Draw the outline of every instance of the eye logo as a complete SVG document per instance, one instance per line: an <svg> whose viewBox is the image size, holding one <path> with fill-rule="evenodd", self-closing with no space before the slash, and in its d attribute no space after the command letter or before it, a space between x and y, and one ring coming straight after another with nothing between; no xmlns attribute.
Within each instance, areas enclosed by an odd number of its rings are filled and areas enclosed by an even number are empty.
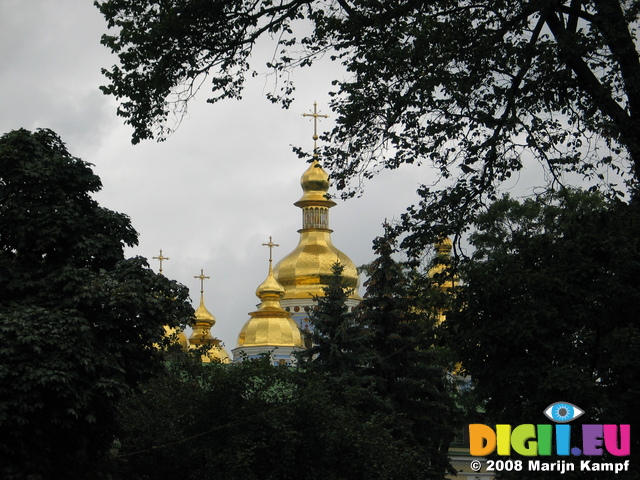
<svg viewBox="0 0 640 480"><path fill-rule="evenodd" d="M544 410L544 414L551 420L557 423L567 423L580 417L585 412L575 405L567 402L557 402L550 405Z"/></svg>

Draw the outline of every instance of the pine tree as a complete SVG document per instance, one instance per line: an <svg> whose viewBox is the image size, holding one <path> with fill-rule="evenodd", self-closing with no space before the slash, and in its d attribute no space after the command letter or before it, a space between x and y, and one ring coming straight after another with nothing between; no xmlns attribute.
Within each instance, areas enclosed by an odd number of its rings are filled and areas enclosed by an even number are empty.
<svg viewBox="0 0 640 480"><path fill-rule="evenodd" d="M377 258L365 267L368 274L367 291L363 301L357 308L350 310L346 303L350 292L342 277L343 265L333 264L333 274L311 314L313 329L310 335L313 345L301 355L301 364L310 377L323 381L338 403L347 406L366 423L381 426L394 440L394 448L402 452L403 461L412 467L406 472L407 478L444 478L449 466L447 457L449 444L453 436L452 422L454 407L449 378L450 366L445 363L446 357L436 344L437 303L435 299L441 291L424 284L425 277L393 258L396 248L394 241L385 235L374 242Z"/></svg>
<svg viewBox="0 0 640 480"><path fill-rule="evenodd" d="M345 267L337 261L332 267L332 274L327 285L324 289L324 296L315 298L317 303L311 312L310 317L313 329L309 334L312 345L300 356L308 369L325 377L335 391L340 392L345 403L365 403L371 400L367 391L367 379L362 375L364 367L370 362L371 353L368 349L368 333L359 322L355 312L346 304L352 290L347 286L342 274Z"/></svg>
<svg viewBox="0 0 640 480"><path fill-rule="evenodd" d="M394 260L393 256L396 251L395 242L387 235L375 240L374 247L378 257L366 267L369 275L366 294L359 308L359 317L369 336L370 349L376 356L367 368L369 374L375 381L375 394L384 400L391 413L399 420L396 424L397 433L405 438L419 453L429 478L443 478L449 464L447 458L448 447L453 435L453 396L448 374L451 370L443 350L436 346L437 308L431 297L431 289L424 287L424 277L404 263Z"/></svg>

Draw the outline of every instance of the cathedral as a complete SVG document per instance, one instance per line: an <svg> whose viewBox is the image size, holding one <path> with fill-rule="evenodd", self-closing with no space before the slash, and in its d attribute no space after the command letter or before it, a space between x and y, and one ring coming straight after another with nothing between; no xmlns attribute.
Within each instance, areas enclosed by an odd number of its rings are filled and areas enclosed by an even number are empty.
<svg viewBox="0 0 640 480"><path fill-rule="evenodd" d="M347 255L333 245L329 223L329 210L337 204L328 197L329 176L320 164L317 152L317 119L325 116L317 114L317 103L312 114L303 114L314 119L314 157L301 178L302 197L293 204L302 210L302 227L298 232L300 237L296 248L273 266L272 252L275 245L271 238L264 245L269 247L270 253L266 279L257 287L256 295L260 301L256 311L249 313L249 318L239 332L237 343L231 355L210 331L217 320L205 307L202 283L207 278L203 272L197 277L201 280L200 303L195 313L192 335L187 339L183 331L179 335L179 341L185 348L196 348L204 344L214 347L203 358L204 362L217 362L228 363L268 355L274 365L290 364L295 361L295 351L305 348L304 332L310 329L308 313L314 302L314 298L322 295L329 279L332 275L332 265L337 261L344 266L343 275L351 292L347 304L352 308L361 301L358 291L360 283L356 266ZM163 260L162 250L156 259Z"/></svg>
<svg viewBox="0 0 640 480"><path fill-rule="evenodd" d="M295 249L273 266L273 247L277 246L271 238L263 245L270 248L266 279L256 288L256 295L260 301L257 310L249 313L249 318L239 332L236 346L230 355L223 345L211 332L216 320L204 305L203 281L207 278L202 271L196 278L201 280L200 303L196 310L192 333L188 340L183 331L179 335L179 342L186 348L196 348L203 345L212 347L202 357L203 362L215 362L228 363L267 356L273 365L291 365L296 361L295 352L305 348L305 332L310 331L309 310L314 304L314 297L322 296L332 274L332 265L338 262L344 266L343 277L351 292L347 302L347 307L354 308L361 300L358 291L360 283L357 268L348 256L333 245L329 220L329 210L337 204L328 197L329 176L320 164L318 156L316 154L301 178L302 197L293 204L302 210L302 228L298 230L299 240ZM477 471L469 468L471 458L467 446L458 444L451 447L450 452L452 466L457 470L457 478L480 480L489 480L494 476L484 469ZM444 260L449 257L452 247L450 240L446 238L435 245L436 255ZM304 115L314 117L314 152L316 151L318 113L314 103L314 113ZM430 277L442 274L445 266L436 262L429 272ZM459 280L456 276L440 286L445 291L454 288ZM438 321L445 321L445 312L438 311ZM153 257L162 261L162 250L159 257Z"/></svg>
<svg viewBox="0 0 640 480"><path fill-rule="evenodd" d="M297 247L272 268L270 255L267 279L257 288L256 295L262 301L257 311L250 313L250 318L241 329L236 347L233 351L234 361L245 357L252 358L269 352L275 364L288 364L294 361L294 351L304 347L302 333L310 328L308 314L315 297L323 295L323 290L332 274L332 266L336 261L344 265L344 277L352 291L348 301L351 308L361 300L358 294L359 279L356 267L350 258L333 245L329 225L329 209L336 204L328 198L329 176L315 158L303 175L301 181L303 196L294 204L302 210L302 227L299 231L300 237ZM271 240L268 245L271 249L274 245Z"/></svg>

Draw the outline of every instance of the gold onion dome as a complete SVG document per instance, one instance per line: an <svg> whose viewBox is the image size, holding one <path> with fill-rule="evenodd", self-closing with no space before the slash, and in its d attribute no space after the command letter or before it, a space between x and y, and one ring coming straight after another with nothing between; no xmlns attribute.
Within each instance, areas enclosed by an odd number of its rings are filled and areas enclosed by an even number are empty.
<svg viewBox="0 0 640 480"><path fill-rule="evenodd" d="M331 239L332 231L329 227L329 209L337 204L328 197L329 176L315 158L301 178L302 196L294 205L303 210L303 228L299 230L300 238L297 247L274 267L274 275L285 290L284 299L307 299L324 295L323 288L327 286L329 279L333 274L332 267L336 260L344 266L343 276L349 287L353 289L350 298L360 300L358 292L359 278L356 267L349 257L334 246Z"/></svg>
<svg viewBox="0 0 640 480"><path fill-rule="evenodd" d="M191 344L197 344L210 343L214 338L211 334L211 329L216 322L215 318L207 309L204 304L203 296L201 293L200 303L194 314L195 320L193 327L193 332L189 340Z"/></svg>
<svg viewBox="0 0 640 480"><path fill-rule="evenodd" d="M204 298L203 281L211 277L204 276L202 269L201 274L195 277L201 279L200 301L199 305L194 314L193 331L189 339L189 346L192 348L204 345L209 345L209 350L201 357L204 363L216 362L227 363L231 360L228 353L221 344L220 340L214 337L211 333L211 329L215 325L216 320L212 313L205 307Z"/></svg>
<svg viewBox="0 0 640 480"><path fill-rule="evenodd" d="M281 307L280 300L284 295L285 291L283 287L276 279L273 273L272 264L270 258L268 275L264 282L257 288L256 295L261 301L258 310L250 313L250 318L243 327L238 337L238 347L266 346L291 347L302 347L303 343L300 330L289 314Z"/></svg>
<svg viewBox="0 0 640 480"><path fill-rule="evenodd" d="M452 250L452 241L447 237L443 237L437 242L436 242L434 247L438 255L449 256Z"/></svg>
<svg viewBox="0 0 640 480"><path fill-rule="evenodd" d="M164 327L164 336L168 338L172 341L176 341L182 348L187 348L189 343L185 332L180 328L176 328L165 325Z"/></svg>

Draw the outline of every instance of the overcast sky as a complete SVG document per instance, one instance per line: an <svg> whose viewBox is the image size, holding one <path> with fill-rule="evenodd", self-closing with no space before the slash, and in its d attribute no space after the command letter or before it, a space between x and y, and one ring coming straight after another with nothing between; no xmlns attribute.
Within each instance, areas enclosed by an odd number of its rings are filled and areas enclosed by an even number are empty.
<svg viewBox="0 0 640 480"><path fill-rule="evenodd" d="M157 272L159 249L170 259L164 263L164 275L188 286L195 306L199 299L199 270L212 278L205 282L205 304L217 319L213 334L222 339L229 350L235 348L238 333L258 301L254 292L267 274L269 251L262 244L271 236L280 247L274 250L275 263L297 246L302 212L292 204L302 196L299 180L308 164L292 152L292 145L312 150L313 121L301 115L312 112L315 100L321 113L331 115L319 123L319 132L331 130L333 118L328 108L331 81L344 75L338 67L328 62L295 72L296 98L289 110L284 110L266 100L266 93L273 89L273 78L261 76L248 80L242 101L229 100L214 105L206 104L207 86L189 106L189 114L172 136L162 143L147 141L133 147L130 128L116 115L117 101L98 90L106 81L100 71L118 62L100 42L101 35L107 32L106 23L90 0L0 0L0 135L19 128L50 128L60 135L71 154L93 164L104 185L96 198L102 206L128 215L139 234L139 246L126 252L128 256L145 256ZM420 183L431 184L436 174L429 167L404 166L394 172L387 171L367 183L362 197L337 204L330 213L334 244L359 266L372 260L372 239L381 234L383 221L396 219L417 200L415 192ZM516 175L504 186L506 190L531 194L532 186L544 183L541 167L531 160L523 173ZM256 53L267 60L273 46L261 44Z"/></svg>
<svg viewBox="0 0 640 480"><path fill-rule="evenodd" d="M139 235L140 245L126 254L145 256L157 272L159 262L150 259L160 251L171 260L164 262L164 274L188 286L196 307L199 297L199 280L194 278L201 270L212 279L205 281L205 304L218 320L212 333L222 339L229 350L235 348L238 332L256 306L255 288L266 278L269 250L261 245L271 236L281 246L273 251L276 262L296 247L301 226L301 211L292 204L302 196L299 180L307 165L291 151L291 145L312 148L313 122L301 115L312 111L315 100L321 113L328 114L328 94L332 77L340 73L327 67L296 72L297 98L288 111L271 104L264 95L272 86L271 80L259 77L251 80L241 101L227 101L214 105L205 104L206 92L189 106L189 115L167 142L131 145L131 131L116 114L116 101L100 93L99 86L107 82L99 70L117 62L99 42L106 29L105 22L90 0L0 0L0 135L19 128L47 127L59 134L72 154L95 165L94 170L103 181L103 191L96 197L102 206L129 215ZM383 220L397 218L415 199L415 190L420 182L428 182L432 171L405 166L369 182L362 198L337 203L330 215L334 244L360 266L374 258L370 247L374 237L380 234ZM318 125L321 132L331 128L331 117Z"/></svg>

